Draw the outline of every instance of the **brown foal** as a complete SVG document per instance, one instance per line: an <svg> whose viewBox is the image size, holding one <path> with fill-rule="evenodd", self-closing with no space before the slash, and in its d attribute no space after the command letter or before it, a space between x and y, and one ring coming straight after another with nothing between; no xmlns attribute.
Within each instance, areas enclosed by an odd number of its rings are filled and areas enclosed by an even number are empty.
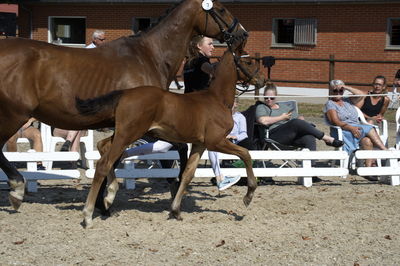
<svg viewBox="0 0 400 266"><path fill-rule="evenodd" d="M171 206L171 215L181 220L180 207L183 193L192 179L199 160L205 149L236 155L245 162L248 179L248 190L243 200L246 207L250 203L257 185L253 172L251 158L247 150L230 142L226 137L233 126L233 121L231 111L235 95L235 86L238 79L245 80L260 87L265 84L265 76L258 71L258 65L251 62L251 58L241 57L240 51L236 51L237 55L228 49L224 54L217 68L215 77L212 81L208 90L185 94L172 93L153 86L144 86L130 90L118 91L98 100L102 105L96 104L96 99L85 101L76 101L82 115L97 113L101 116L103 112L111 116L107 119L115 119L115 135L105 140L109 146L97 164L95 175L84 209L84 222L87 227L91 227L95 201L101 184L126 147L131 143L146 134L173 142L192 143L192 148L187 165L183 173L180 186ZM243 69L248 73L254 73L250 80L238 69Z"/></svg>

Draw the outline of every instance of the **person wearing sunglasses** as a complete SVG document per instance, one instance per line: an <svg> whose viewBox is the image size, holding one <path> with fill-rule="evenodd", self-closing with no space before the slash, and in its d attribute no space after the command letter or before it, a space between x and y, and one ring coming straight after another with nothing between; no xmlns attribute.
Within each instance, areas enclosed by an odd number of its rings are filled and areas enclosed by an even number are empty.
<svg viewBox="0 0 400 266"><path fill-rule="evenodd" d="M276 102L277 92L276 86L272 83L267 83L264 92L264 104L257 105L256 112L256 121L260 124L267 126L269 131L269 138L278 142L284 145L289 145L298 147L307 148L312 151L316 150L316 139L323 140L328 146L339 147L343 146L343 142L330 136L319 130L312 124L304 120L303 116L299 116L295 110L291 110L290 106Z"/></svg>
<svg viewBox="0 0 400 266"><path fill-rule="evenodd" d="M363 96L357 97L343 97L344 92L346 91L354 95L362 95L366 94L362 90L347 86L340 80L331 80L329 86L329 92L330 98L325 105L324 109L325 119L327 124L340 127L343 131L343 138L344 144L343 149L349 154L350 154L357 149L359 145L366 150L372 150L374 146L382 150L386 150L387 149L381 140L373 126L371 125L360 124L358 117L358 113L356 109L356 104L363 100ZM366 160L366 166L369 167L372 165L372 160Z"/></svg>
<svg viewBox="0 0 400 266"><path fill-rule="evenodd" d="M357 103L357 107L359 107L363 113L368 123L375 124L380 124L384 118L384 115L388 108L390 101L389 97L380 95L387 93L386 86L386 77L379 75L374 78L372 85L372 90L367 93L371 96L364 97Z"/></svg>
<svg viewBox="0 0 400 266"><path fill-rule="evenodd" d="M101 30L95 30L93 33L92 38L92 42L87 46L84 48L95 48L100 46L104 44L106 40L105 36L105 32Z"/></svg>

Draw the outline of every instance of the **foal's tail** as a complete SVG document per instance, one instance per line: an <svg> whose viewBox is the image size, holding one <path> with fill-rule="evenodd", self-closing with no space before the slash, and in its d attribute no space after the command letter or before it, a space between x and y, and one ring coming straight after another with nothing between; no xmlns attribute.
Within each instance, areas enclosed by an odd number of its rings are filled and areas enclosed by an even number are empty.
<svg viewBox="0 0 400 266"><path fill-rule="evenodd" d="M124 92L120 90L116 90L101 96L93 98L86 99L84 100L77 97L75 97L75 106L79 112L80 114L89 116L98 113L107 109L114 109L120 98L123 93Z"/></svg>

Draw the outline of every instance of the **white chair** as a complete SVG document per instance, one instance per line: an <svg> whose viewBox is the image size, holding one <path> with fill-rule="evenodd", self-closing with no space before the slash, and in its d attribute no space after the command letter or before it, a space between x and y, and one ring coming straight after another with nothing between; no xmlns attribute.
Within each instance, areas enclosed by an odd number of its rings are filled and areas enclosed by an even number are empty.
<svg viewBox="0 0 400 266"><path fill-rule="evenodd" d="M388 146L388 125L387 120L383 120L381 124L381 129L378 125L373 125L367 122L362 112L358 107L354 106L357 111L358 115L358 118L361 124L363 124L372 125L375 129L386 147ZM343 132L341 128L337 126L334 126L330 125L331 130L331 134L337 135L337 136L339 140L343 141ZM355 170L356 166L356 161L354 157L350 163L349 168L353 170ZM349 160L344 160L346 161L341 161L341 165L339 166L343 167L349 164ZM380 167L381 165L381 160L376 161ZM339 150L343 150L343 147L340 147Z"/></svg>
<svg viewBox="0 0 400 266"><path fill-rule="evenodd" d="M80 138L80 157L82 162L82 166L90 169L94 169L94 160L87 160L85 156L85 152L89 152L94 150L93 145L94 147L94 135L93 130L88 130L88 135ZM52 136L51 131L51 127L45 123L41 123L41 131L43 143L43 150L46 152L54 152L56 147L57 143L65 143L65 138ZM48 161L46 167L50 171L52 168L52 161Z"/></svg>
<svg viewBox="0 0 400 266"><path fill-rule="evenodd" d="M375 125L373 125L377 132L380 137L381 140L386 147L388 147L388 125L387 120L383 119L380 125L381 126ZM356 107L356 109L358 113L359 120L361 123L362 124L369 124L366 120L364 116L364 115L360 109Z"/></svg>
<svg viewBox="0 0 400 266"><path fill-rule="evenodd" d="M400 150L400 107L399 107L396 112L396 119L395 117L396 125L396 144L395 146L397 150Z"/></svg>

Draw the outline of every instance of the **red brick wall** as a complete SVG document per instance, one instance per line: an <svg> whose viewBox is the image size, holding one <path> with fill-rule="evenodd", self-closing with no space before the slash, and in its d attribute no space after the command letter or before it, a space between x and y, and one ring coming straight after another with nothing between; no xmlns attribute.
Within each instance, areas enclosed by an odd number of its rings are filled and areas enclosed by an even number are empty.
<svg viewBox="0 0 400 266"><path fill-rule="evenodd" d="M326 5L322 4L308 5L253 5L234 4L226 6L240 21L245 28L250 31L250 37L247 44L247 50L253 55L258 52L263 56L270 55L280 58L284 57L315 58L329 59L329 55L334 55L336 59L369 60L400 60L400 51L385 50L387 18L392 17L399 17L400 4L382 4ZM47 41L48 16L86 16L87 26L86 40L89 44L93 29L105 29L109 40L115 39L123 35L131 35L131 20L133 16L148 17L156 17L161 15L170 5L150 5L142 4L114 5L53 5L27 6L33 10L33 39ZM273 18L317 18L317 45L312 47L282 48L272 48L271 43ZM283 80L309 80L328 81L329 75L329 62L292 61L278 60L272 70L272 79ZM379 74L387 76L390 83L400 65L388 64L370 64L336 63L335 70L335 78L342 79L346 82L370 83L373 77ZM28 13L20 9L20 33L22 37L28 37ZM325 87L325 85L316 84L312 85L307 84L277 83L284 86Z"/></svg>

